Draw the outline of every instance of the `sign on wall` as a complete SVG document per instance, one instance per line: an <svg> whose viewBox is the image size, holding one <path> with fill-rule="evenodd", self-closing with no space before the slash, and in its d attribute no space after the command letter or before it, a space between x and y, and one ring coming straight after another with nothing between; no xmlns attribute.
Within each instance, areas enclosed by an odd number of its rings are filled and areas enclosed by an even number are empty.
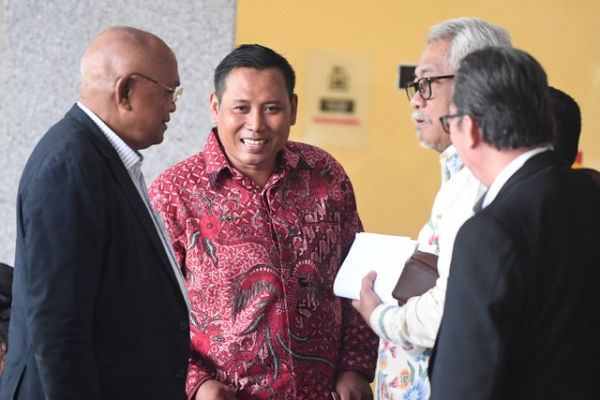
<svg viewBox="0 0 600 400"><path fill-rule="evenodd" d="M398 90L404 90L406 84L412 82L415 78L415 71L417 64L411 63L412 64L406 63L400 63L398 69Z"/></svg>
<svg viewBox="0 0 600 400"><path fill-rule="evenodd" d="M371 57L366 55L348 54L310 53L308 57L308 64L306 80L305 113L305 137L307 142L319 146L359 148L367 146L368 141L368 119L370 111L370 106L372 71L372 64Z"/></svg>

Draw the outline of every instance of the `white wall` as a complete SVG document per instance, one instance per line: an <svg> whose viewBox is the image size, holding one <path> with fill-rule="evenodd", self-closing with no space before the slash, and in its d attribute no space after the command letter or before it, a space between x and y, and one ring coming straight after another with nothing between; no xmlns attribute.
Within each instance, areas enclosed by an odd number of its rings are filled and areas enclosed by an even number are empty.
<svg viewBox="0 0 600 400"><path fill-rule="evenodd" d="M214 68L223 56L233 48L235 38L236 0L89 0L0 0L0 17L2 31L0 40L0 261L13 265L16 228L15 206L18 183L24 165L34 145L50 126L61 118L78 98L79 76L79 61L85 49L97 34L105 28L114 25L131 25L158 35L170 45L178 57L180 77L184 91L167 130L164 143L144 151L144 170L148 184L165 168L201 150L211 126L208 104L209 95L212 90L212 75Z"/></svg>

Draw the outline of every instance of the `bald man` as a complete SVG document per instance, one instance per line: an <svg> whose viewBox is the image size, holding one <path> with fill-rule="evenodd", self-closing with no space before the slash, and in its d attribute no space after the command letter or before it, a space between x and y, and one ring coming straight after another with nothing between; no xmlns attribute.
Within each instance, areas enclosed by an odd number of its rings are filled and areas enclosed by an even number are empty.
<svg viewBox="0 0 600 400"><path fill-rule="evenodd" d="M181 92L176 57L163 41L150 33L127 27L113 27L102 32L91 44L81 60L82 82L79 102L43 136L28 160L20 182L17 204L18 227L14 276L12 317L9 336L10 347L0 389L0 399L183 399L189 348L189 309L185 285L160 219L151 211L140 169L142 158L138 151L161 142L176 101Z"/></svg>

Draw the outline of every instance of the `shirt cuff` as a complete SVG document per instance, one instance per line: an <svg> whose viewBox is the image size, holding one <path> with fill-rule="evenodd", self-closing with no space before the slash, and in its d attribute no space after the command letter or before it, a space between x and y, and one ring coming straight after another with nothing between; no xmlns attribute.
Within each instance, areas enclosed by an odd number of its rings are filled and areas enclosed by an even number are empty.
<svg viewBox="0 0 600 400"><path fill-rule="evenodd" d="M391 311L399 309L401 307L387 304L379 304L371 314L370 319L370 323L373 330L379 337L389 341L391 341L389 334L389 325L386 326L385 321L386 315Z"/></svg>

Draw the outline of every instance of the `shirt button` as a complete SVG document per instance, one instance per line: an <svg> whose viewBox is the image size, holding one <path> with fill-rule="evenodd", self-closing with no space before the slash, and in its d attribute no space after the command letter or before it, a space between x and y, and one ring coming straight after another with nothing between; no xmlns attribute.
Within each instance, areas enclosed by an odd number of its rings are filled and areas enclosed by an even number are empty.
<svg viewBox="0 0 600 400"><path fill-rule="evenodd" d="M181 321L180 323L179 321L178 327L181 332L185 332L189 330L189 325L188 321Z"/></svg>
<svg viewBox="0 0 600 400"><path fill-rule="evenodd" d="M178 369L177 370L175 376L176 378L180 378L184 377L185 373L185 369L184 368L180 368Z"/></svg>

